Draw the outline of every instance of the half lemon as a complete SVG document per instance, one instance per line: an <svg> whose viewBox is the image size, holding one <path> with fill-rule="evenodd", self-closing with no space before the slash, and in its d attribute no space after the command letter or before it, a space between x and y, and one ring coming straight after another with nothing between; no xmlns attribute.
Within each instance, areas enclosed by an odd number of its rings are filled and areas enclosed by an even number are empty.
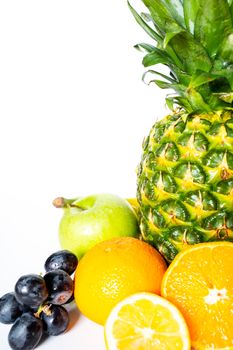
<svg viewBox="0 0 233 350"><path fill-rule="evenodd" d="M178 309L172 303L157 295L150 293L136 293L124 299L115 306L110 313L105 325L105 339L107 350L191 350L190 339L188 328L182 315Z"/></svg>

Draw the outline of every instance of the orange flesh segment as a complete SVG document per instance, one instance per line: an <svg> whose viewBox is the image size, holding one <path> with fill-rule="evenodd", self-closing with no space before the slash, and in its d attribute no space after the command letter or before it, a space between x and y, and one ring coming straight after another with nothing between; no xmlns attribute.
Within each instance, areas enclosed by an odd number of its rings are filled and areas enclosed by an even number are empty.
<svg viewBox="0 0 233 350"><path fill-rule="evenodd" d="M161 294L177 306L184 316L189 328L192 341L193 349L221 349L233 347L233 243L209 243L198 245L190 254L188 250L179 256L171 268L165 275Z"/></svg>

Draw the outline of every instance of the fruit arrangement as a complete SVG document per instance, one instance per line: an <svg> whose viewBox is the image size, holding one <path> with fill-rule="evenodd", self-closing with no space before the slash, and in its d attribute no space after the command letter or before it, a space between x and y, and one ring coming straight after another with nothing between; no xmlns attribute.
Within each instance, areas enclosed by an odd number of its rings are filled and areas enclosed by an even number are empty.
<svg viewBox="0 0 233 350"><path fill-rule="evenodd" d="M54 206L65 210L59 226L59 238L61 246L65 251L54 253L45 263L46 275L28 275L20 277L16 283L14 293L9 293L0 298L0 321L4 323L14 323L9 334L9 343L13 350L30 350L36 347L44 332L50 335L58 335L68 328L68 313L63 306L73 298L81 312L89 319L104 326L106 346L108 350L228 350L233 349L233 246L233 83L233 48L232 44L233 20L233 2L229 0L142 0L147 12L140 14L129 4L129 8L137 22L156 44L139 43L135 48L146 53L142 61L146 68L162 63L169 73L163 73L150 68L145 74L144 79L152 73L152 82L163 89L173 89L175 93L167 97L166 102L172 113L155 124L143 143L143 151L137 174L137 199L126 200L110 194L100 194L81 198L67 199L60 197L54 201ZM75 272L74 280L69 276Z"/></svg>
<svg viewBox="0 0 233 350"><path fill-rule="evenodd" d="M74 272L78 264L78 259L73 253L66 250L62 250L56 252L49 256L45 262L44 267L46 272L43 276L35 274L22 275L17 281L14 288L14 292L7 293L0 298L0 322L6 324L13 324L9 332L8 339L9 345L14 350L28 350L33 349L37 346L44 335L50 336L56 336L66 331L69 324L69 314L67 310L64 306L73 300L73 280L71 276Z"/></svg>

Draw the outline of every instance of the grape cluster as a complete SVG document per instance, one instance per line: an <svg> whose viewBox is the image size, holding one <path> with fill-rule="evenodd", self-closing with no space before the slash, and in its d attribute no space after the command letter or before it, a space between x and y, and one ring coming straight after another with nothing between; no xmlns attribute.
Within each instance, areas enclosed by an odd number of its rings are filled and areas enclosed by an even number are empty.
<svg viewBox="0 0 233 350"><path fill-rule="evenodd" d="M73 282L72 275L77 267L78 261L76 256L68 250L61 250L50 255L45 262L44 266L45 270L44 276L33 274L24 275L19 278L15 285L14 292L7 293L0 298L0 322L6 324L13 324L9 332L8 339L10 347L14 350L30 350L35 348L39 343L43 335L50 335L55 336L65 332L69 324L69 314L67 310L63 305L70 303L73 299Z"/></svg>

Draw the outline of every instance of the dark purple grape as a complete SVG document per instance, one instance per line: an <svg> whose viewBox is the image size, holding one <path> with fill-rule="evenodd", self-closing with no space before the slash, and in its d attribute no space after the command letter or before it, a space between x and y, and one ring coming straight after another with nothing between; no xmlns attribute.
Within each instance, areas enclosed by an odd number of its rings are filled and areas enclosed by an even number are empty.
<svg viewBox="0 0 233 350"><path fill-rule="evenodd" d="M38 307L30 307L24 304L21 304L22 312L23 313L29 312L34 313L36 313L38 311Z"/></svg>
<svg viewBox="0 0 233 350"><path fill-rule="evenodd" d="M0 322L6 324L10 324L15 322L15 321L22 313L23 312L22 307L18 302L15 297L14 293L7 293L0 298Z"/></svg>
<svg viewBox="0 0 233 350"><path fill-rule="evenodd" d="M62 250L54 253L48 257L44 265L46 272L58 269L62 270L66 272L70 275L74 272L78 264L78 260L76 256L71 252L67 250Z"/></svg>
<svg viewBox="0 0 233 350"><path fill-rule="evenodd" d="M74 293L72 293L71 297L67 300L65 304L68 304L74 301Z"/></svg>
<svg viewBox="0 0 233 350"><path fill-rule="evenodd" d="M31 313L25 313L17 319L11 328L8 336L8 340L10 347L14 350L30 350L35 348L38 344L42 336L43 332L43 324L42 320L36 317Z"/></svg>
<svg viewBox="0 0 233 350"><path fill-rule="evenodd" d="M40 275L30 274L29 275L25 275L21 277L20 277L15 286L15 296L18 301L22 304L23 304L32 308L36 308L38 307L47 299L48 295L48 291L46 287L45 280Z"/></svg>
<svg viewBox="0 0 233 350"><path fill-rule="evenodd" d="M72 279L65 271L61 270L54 270L45 274L44 279L46 283L47 289L49 294L48 298L48 302L57 305L61 305L66 303L71 297L73 293L73 281Z"/></svg>
<svg viewBox="0 0 233 350"><path fill-rule="evenodd" d="M69 315L67 310L63 307L59 305L53 305L51 304L42 312L41 317L43 324L44 330L46 334L54 336L61 334L61 333L65 332L68 327L69 323Z"/></svg>

